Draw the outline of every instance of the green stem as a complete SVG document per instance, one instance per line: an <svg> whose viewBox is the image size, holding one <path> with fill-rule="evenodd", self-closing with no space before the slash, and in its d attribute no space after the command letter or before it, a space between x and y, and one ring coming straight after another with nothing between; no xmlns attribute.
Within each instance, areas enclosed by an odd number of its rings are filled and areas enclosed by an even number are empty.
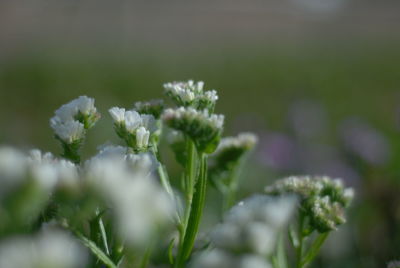
<svg viewBox="0 0 400 268"><path fill-rule="evenodd" d="M231 208L234 204L236 199L236 195L238 186L238 172L239 168L234 168L230 175L229 182L229 184L227 188L227 191L224 197L223 206L223 212L225 212Z"/></svg>
<svg viewBox="0 0 400 268"><path fill-rule="evenodd" d="M203 153L199 153L200 163L200 170L198 179L195 186L195 190L193 198L192 208L191 209L186 231L184 235L183 243L179 250L175 267L183 267L184 263L189 257L192 251L197 233L198 231L203 209L204 207L206 194L207 174L207 156Z"/></svg>
<svg viewBox="0 0 400 268"><path fill-rule="evenodd" d="M148 265L150 259L151 251L151 247L149 246L146 251L144 255L140 264L140 268L146 268Z"/></svg>
<svg viewBox="0 0 400 268"><path fill-rule="evenodd" d="M186 165L185 170L185 190L186 204L184 214L183 222L181 226L182 230L180 238L180 246L182 246L183 241L186 231L188 227L188 222L192 206L194 187L196 172L196 150L194 142L187 138L187 150L188 156Z"/></svg>
<svg viewBox="0 0 400 268"><path fill-rule="evenodd" d="M303 214L300 210L299 221L298 236L299 244L296 251L296 268L302 268L302 258L303 250L304 238L303 234L304 216Z"/></svg>
<svg viewBox="0 0 400 268"><path fill-rule="evenodd" d="M325 241L327 238L329 234L329 232L324 232L326 233L319 234L318 236L313 243L307 253L303 258L301 262L302 267L304 267L313 261L313 260L318 254L322 245Z"/></svg>

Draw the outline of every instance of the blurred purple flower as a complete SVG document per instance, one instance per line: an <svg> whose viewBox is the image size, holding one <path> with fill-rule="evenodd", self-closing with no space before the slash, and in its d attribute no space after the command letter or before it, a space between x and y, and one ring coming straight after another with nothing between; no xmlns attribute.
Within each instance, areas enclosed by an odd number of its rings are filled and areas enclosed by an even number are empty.
<svg viewBox="0 0 400 268"><path fill-rule="evenodd" d="M321 135L326 128L327 122L327 117L324 109L319 103L307 100L302 100L294 103L291 107L288 113L288 119L290 126L299 138L312 138Z"/></svg>
<svg viewBox="0 0 400 268"><path fill-rule="evenodd" d="M287 171L296 169L297 162L296 159L297 151L295 142L287 135L279 133L267 133L269 134L262 135L260 139L260 144L258 154L260 161L264 164L273 169L281 171Z"/></svg>
<svg viewBox="0 0 400 268"><path fill-rule="evenodd" d="M359 157L368 163L374 165L382 165L388 162L390 155L390 147L387 140L382 134L365 122L359 119L355 118L351 118L343 122L340 128L340 137L347 151Z"/></svg>

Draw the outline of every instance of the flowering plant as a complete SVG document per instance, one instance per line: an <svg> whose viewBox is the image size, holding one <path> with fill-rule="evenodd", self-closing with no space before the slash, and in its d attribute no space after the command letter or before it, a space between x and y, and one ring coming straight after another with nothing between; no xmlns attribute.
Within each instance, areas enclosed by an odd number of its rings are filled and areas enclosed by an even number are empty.
<svg viewBox="0 0 400 268"><path fill-rule="evenodd" d="M125 144L101 146L97 155L83 161L80 154L87 133L100 118L94 99L82 96L60 107L50 121L56 139L60 141L63 151L60 159L49 153L33 150L26 154L9 147L0 147L0 268L21 267L49 268L54 267L213 267L249 267L300 268L308 266L316 256L327 237L346 221L345 212L353 197L353 189L345 188L341 180L324 177L290 177L279 181L257 194L239 202L236 197L240 182L239 171L248 154L257 143L257 136L251 133L243 133L233 137L222 137L224 116L214 113L218 96L215 90L205 91L203 82L188 81L164 84L165 92L174 105L168 109L162 100L135 103L132 109L114 107L109 109L116 134ZM199 236L199 228L205 204L208 185L214 187L222 196L222 221L203 236ZM177 161L183 170L179 181L171 177L158 149L164 133Z"/></svg>

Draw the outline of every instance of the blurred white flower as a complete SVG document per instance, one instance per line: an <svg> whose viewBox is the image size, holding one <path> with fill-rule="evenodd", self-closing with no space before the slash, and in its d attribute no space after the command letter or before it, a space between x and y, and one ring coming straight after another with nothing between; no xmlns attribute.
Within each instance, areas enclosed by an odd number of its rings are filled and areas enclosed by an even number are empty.
<svg viewBox="0 0 400 268"><path fill-rule="evenodd" d="M1 183L0 192L0 200L4 194L8 194L25 180L27 174L26 173L27 159L25 155L21 152L10 147L0 146L0 185Z"/></svg>
<svg viewBox="0 0 400 268"><path fill-rule="evenodd" d="M222 250L217 249L213 249L213 250L206 252L201 253L194 258L190 267L193 268L232 268L236 267L235 259L233 256L226 252Z"/></svg>
<svg viewBox="0 0 400 268"><path fill-rule="evenodd" d="M275 246L277 232L286 225L295 210L296 204L296 198L292 196L278 197L272 197L261 195L255 195L241 202L235 206L224 216L224 220L222 224L217 225L211 233L211 242L218 248L234 252L246 252L265 256L271 253Z"/></svg>
<svg viewBox="0 0 400 268"><path fill-rule="evenodd" d="M115 214L117 225L116 229L121 237L131 246L142 246L154 237L152 236L159 231L161 227L168 223L172 222L172 217L174 209L173 202L161 187L152 177L146 176L138 170L134 171L126 160L118 157L111 157L107 158L94 158L86 163L85 169L87 182L91 188L97 191L101 197L111 205L111 210ZM134 157L127 157L131 159Z"/></svg>
<svg viewBox="0 0 400 268"><path fill-rule="evenodd" d="M86 251L73 237L66 233L59 231L44 231L33 237L28 237L28 236L12 238L5 240L0 245L0 268L54 268L73 268L86 267L87 259Z"/></svg>
<svg viewBox="0 0 400 268"><path fill-rule="evenodd" d="M63 159L58 159L54 157L50 152L43 153L39 150L35 149L36 150L31 150L28 159L29 166L28 164L30 174L45 190L49 190L53 189L56 185L60 186L75 187L79 182L79 175L77 166L73 163L67 160Z"/></svg>

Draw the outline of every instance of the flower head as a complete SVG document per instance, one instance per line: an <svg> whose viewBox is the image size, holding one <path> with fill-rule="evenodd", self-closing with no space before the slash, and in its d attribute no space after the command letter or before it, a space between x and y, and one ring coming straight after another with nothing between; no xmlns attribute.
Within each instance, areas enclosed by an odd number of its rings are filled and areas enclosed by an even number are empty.
<svg viewBox="0 0 400 268"><path fill-rule="evenodd" d="M164 104L163 100L150 100L152 101L144 102L138 102L134 103L134 110L141 114L148 114L154 116L155 119L159 119L164 109Z"/></svg>
<svg viewBox="0 0 400 268"><path fill-rule="evenodd" d="M257 144L258 138L255 134L251 133L241 133L235 137L227 137L222 139L213 155L216 163L215 163L218 168L225 170L229 169L231 165L236 164L244 154L250 150Z"/></svg>
<svg viewBox="0 0 400 268"><path fill-rule="evenodd" d="M310 218L311 227L322 233L327 231L336 230L337 226L345 222L344 209L349 206L354 195L354 192L352 188L345 188L341 180L337 179L331 179L325 176L307 177L309 176L299 177L292 176L278 181L272 186L266 187L265 191L269 194L276 195L291 193L299 195L302 200L302 209Z"/></svg>
<svg viewBox="0 0 400 268"><path fill-rule="evenodd" d="M63 142L67 144L81 143L86 133L85 130L84 125L78 121L72 120L64 122L59 122L51 120L51 126L53 129L57 138Z"/></svg>
<svg viewBox="0 0 400 268"><path fill-rule="evenodd" d="M85 129L91 128L97 121L100 117L100 115L97 111L96 107L94 105L95 100L86 96L80 96L79 98L75 99L68 103L63 105L57 110L55 112L55 116L51 119L54 121L58 121L62 123L69 121L74 121L74 120L78 121L84 125Z"/></svg>
<svg viewBox="0 0 400 268"><path fill-rule="evenodd" d="M288 221L291 217L294 211L297 199L292 196L281 197L275 198L263 195L255 195L241 202L230 210L224 217L224 221L213 230L211 234L211 242L218 248L224 249L233 252L245 252L264 256L272 252L274 248L276 240L276 235L279 229L286 225Z"/></svg>
<svg viewBox="0 0 400 268"><path fill-rule="evenodd" d="M149 114L140 114L136 111L132 110L127 111L123 108L114 107L109 110L109 112L114 121L115 130L119 137L126 141L128 146L138 151L142 151L147 149L149 145L150 138L157 136L158 129L155 118Z"/></svg>
<svg viewBox="0 0 400 268"><path fill-rule="evenodd" d="M167 96L168 96L174 101L177 106L192 107L196 109L201 110L208 109L211 113L214 109L218 96L216 90L204 91L203 92L204 82L200 81L196 83L192 80L190 80L186 82L176 82L168 83L164 84L164 88Z"/></svg>
<svg viewBox="0 0 400 268"><path fill-rule="evenodd" d="M177 109L166 109L162 117L164 121L168 126L185 134L195 142L198 150L208 153L212 153L216 148L219 142L223 127L224 120L224 116L222 115L209 114L207 110L199 111L189 107L189 108L181 107Z"/></svg>

